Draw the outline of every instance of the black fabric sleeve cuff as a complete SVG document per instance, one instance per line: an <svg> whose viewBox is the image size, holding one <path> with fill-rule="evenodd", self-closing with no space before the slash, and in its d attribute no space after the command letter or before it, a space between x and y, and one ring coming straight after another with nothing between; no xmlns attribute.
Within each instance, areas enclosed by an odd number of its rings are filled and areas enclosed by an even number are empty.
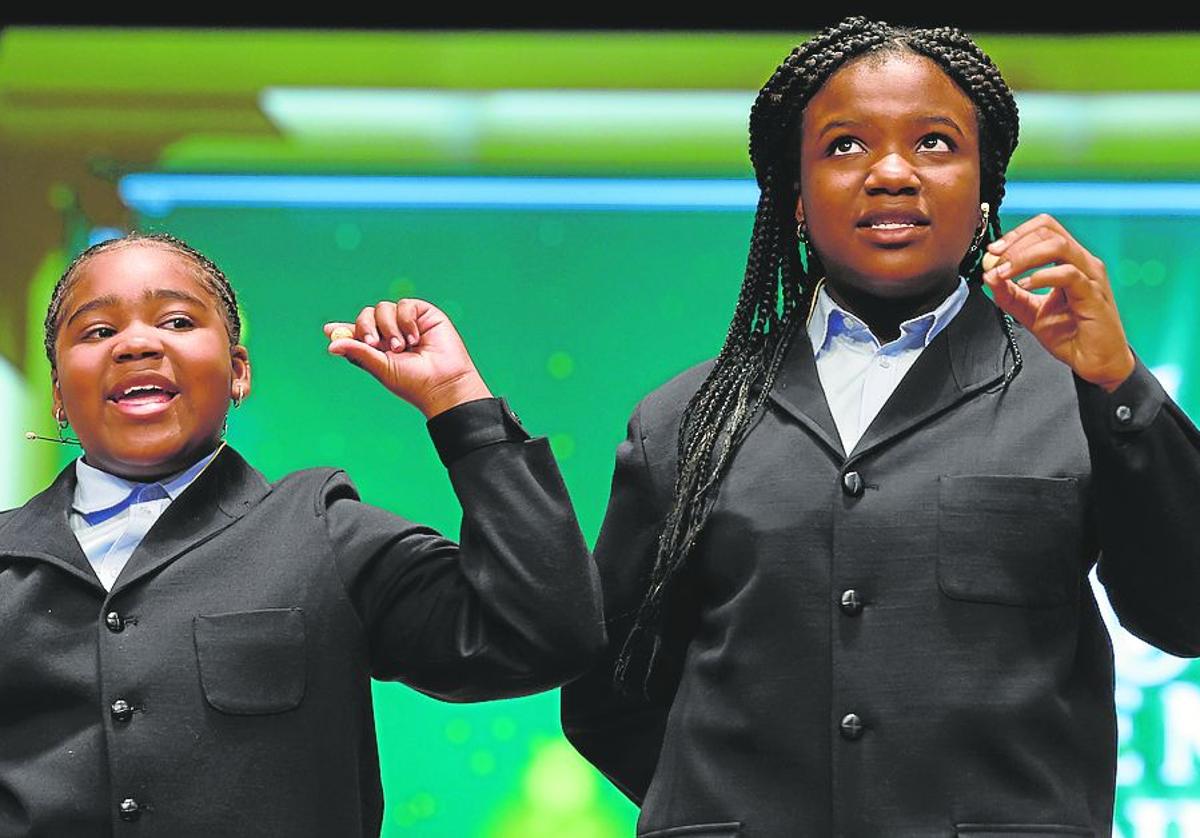
<svg viewBox="0 0 1200 838"><path fill-rule="evenodd" d="M477 449L498 443L526 441L531 437L521 425L519 419L502 398L488 398L465 402L441 413L428 420L427 429L444 465L448 467L456 460Z"/></svg>
<svg viewBox="0 0 1200 838"><path fill-rule="evenodd" d="M1119 435L1142 431L1154 421L1167 398L1166 393L1156 378L1135 354L1135 368L1129 377L1113 392L1109 393L1099 386L1075 377L1075 383L1085 428L1104 428Z"/></svg>

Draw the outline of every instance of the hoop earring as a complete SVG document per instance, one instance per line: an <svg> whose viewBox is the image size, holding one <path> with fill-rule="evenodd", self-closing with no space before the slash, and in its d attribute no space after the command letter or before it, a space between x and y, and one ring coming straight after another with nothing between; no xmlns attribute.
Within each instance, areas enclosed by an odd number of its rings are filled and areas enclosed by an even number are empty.
<svg viewBox="0 0 1200 838"><path fill-rule="evenodd" d="M72 437L67 437L66 430L69 426L69 422L66 417L63 409L60 407L54 411L54 416L58 430L58 437L56 441L65 444L69 444L80 445L79 439Z"/></svg>
<svg viewBox="0 0 1200 838"><path fill-rule="evenodd" d="M807 251L809 244L806 225L802 220L797 224L796 231L799 245L802 251Z"/></svg>
<svg viewBox="0 0 1200 838"><path fill-rule="evenodd" d="M990 215L990 205L986 202L981 202L980 206L981 214L981 224L973 240L970 248L968 252L968 256L972 256L978 251L987 232Z"/></svg>

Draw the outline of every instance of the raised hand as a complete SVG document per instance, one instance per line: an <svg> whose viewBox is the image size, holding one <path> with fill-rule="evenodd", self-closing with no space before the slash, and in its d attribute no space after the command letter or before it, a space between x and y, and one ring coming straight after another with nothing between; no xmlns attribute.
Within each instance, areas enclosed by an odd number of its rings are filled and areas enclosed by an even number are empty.
<svg viewBox="0 0 1200 838"><path fill-rule="evenodd" d="M492 396L476 369L457 331L447 316L432 304L420 299L402 299L396 302L385 301L363 308L354 322L329 322L323 326L329 341L328 352L345 358L368 372L389 390L415 406L428 418L464 402Z"/></svg>
<svg viewBox="0 0 1200 838"><path fill-rule="evenodd" d="M988 253L1000 261L983 274L984 281L992 291L996 304L1025 327L1051 354L1071 367L1079 377L1113 392L1132 372L1136 365L1119 317L1104 263L1079 244L1055 218L1043 213L1013 229L987 247ZM1009 281L1028 271L1033 273L1014 282ZM1044 288L1052 289L1048 294L1031 293Z"/></svg>

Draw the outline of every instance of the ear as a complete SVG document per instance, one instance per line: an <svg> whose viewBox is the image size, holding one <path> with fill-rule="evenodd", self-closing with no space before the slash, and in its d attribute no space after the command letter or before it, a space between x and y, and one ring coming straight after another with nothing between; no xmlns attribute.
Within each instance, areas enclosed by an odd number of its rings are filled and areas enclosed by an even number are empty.
<svg viewBox="0 0 1200 838"><path fill-rule="evenodd" d="M802 196L798 196L795 214L795 218L798 224L803 224L805 220Z"/></svg>
<svg viewBox="0 0 1200 838"><path fill-rule="evenodd" d="M240 344L231 347L231 360L232 374L230 394L231 399L243 400L250 394L251 386L251 370L248 352L246 348Z"/></svg>
<svg viewBox="0 0 1200 838"><path fill-rule="evenodd" d="M65 412L60 386L56 373L52 373L52 410L57 422L57 417Z"/></svg>

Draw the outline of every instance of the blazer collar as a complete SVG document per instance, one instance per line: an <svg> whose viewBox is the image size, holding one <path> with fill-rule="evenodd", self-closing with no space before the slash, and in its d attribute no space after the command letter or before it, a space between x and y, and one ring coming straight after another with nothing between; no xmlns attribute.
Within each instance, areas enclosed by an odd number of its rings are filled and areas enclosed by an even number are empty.
<svg viewBox="0 0 1200 838"><path fill-rule="evenodd" d="M823 445L840 460L854 460L906 433L1002 378L1007 341L994 305L977 285L972 285L967 299L958 315L928 345L889 398L848 457L844 451L817 373L814 355L806 330L799 328L770 396L779 407L810 430Z"/></svg>
<svg viewBox="0 0 1200 838"><path fill-rule="evenodd" d="M123 568L111 592L115 594L212 537L233 523L270 492L270 484L234 450L226 446L203 473L163 512ZM18 557L44 561L103 589L69 526L67 515L71 506L76 480L73 463L63 470L49 487L18 509L0 530L0 557Z"/></svg>
<svg viewBox="0 0 1200 838"><path fill-rule="evenodd" d="M72 505L76 483L75 465L71 463L61 471L52 484L15 511L0 530L0 558L8 557L40 560L51 564L101 589L101 585L69 526L68 515Z"/></svg>

